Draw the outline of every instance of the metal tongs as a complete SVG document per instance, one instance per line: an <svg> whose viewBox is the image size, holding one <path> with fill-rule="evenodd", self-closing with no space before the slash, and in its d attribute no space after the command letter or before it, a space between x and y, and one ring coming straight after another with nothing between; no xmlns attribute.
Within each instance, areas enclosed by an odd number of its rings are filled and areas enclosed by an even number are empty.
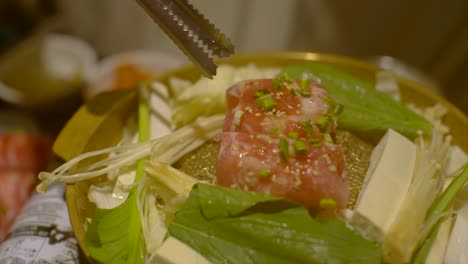
<svg viewBox="0 0 468 264"><path fill-rule="evenodd" d="M211 78L216 74L216 65L214 61L215 56L221 58L231 56L234 52L234 47L228 38L222 33L186 0L136 0L153 19L189 58L202 72L204 76Z"/></svg>

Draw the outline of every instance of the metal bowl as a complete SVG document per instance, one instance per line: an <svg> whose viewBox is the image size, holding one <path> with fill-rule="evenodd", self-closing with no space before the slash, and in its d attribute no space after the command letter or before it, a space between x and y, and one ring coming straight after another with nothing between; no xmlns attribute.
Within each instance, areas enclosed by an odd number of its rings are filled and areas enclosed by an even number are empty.
<svg viewBox="0 0 468 264"><path fill-rule="evenodd" d="M73 117L62 131L57 140L54 149L57 154L67 160L83 152L92 150L115 144L120 137L125 118L129 112L136 104L135 91L122 91L115 93L103 94L82 107ZM219 62L239 66L254 63L259 66L282 67L291 64L312 61L317 61L329 64L346 71L360 78L373 83L375 79L376 72L381 69L368 63L341 56L315 53L284 52L270 53L240 54ZM401 93L401 97L404 102L410 102L421 107L431 106L438 103L446 107L448 112L444 120L445 124L449 127L454 138L453 142L468 152L468 118L459 110L444 99L417 83L405 79L397 78ZM77 184L71 184L67 186L66 195L70 218L76 237L84 253L88 256L84 243L86 218L90 216L94 207L87 199L87 191L89 183L81 182ZM199 71L192 65L188 65L167 73L159 77L157 81L167 82L170 77L176 77L195 81L201 76ZM112 111L112 116L103 121L101 117L107 111Z"/></svg>

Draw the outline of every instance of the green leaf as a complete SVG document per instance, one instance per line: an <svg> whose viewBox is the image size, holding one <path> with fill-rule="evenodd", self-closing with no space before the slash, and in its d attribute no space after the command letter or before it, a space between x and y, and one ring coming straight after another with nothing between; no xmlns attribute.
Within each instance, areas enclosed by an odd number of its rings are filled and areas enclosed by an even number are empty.
<svg viewBox="0 0 468 264"><path fill-rule="evenodd" d="M134 218L139 219L136 204L136 193L132 192L123 204L113 209L95 209L91 222L86 233L85 244L90 256L101 263L143 263L143 255L144 247L143 242L138 236L140 233L139 225L131 224ZM137 245L138 257L128 258L135 255L130 248L134 245ZM133 238L135 233L137 235L137 239Z"/></svg>
<svg viewBox="0 0 468 264"><path fill-rule="evenodd" d="M227 196L225 192L219 190L222 187L214 188L209 185L200 184L195 188L204 195L199 196L198 202L204 216L209 219L219 217L224 217L235 216L259 203L264 202L282 201L281 198L268 195L262 193L250 192L241 192L237 191L229 192ZM229 191L232 189L226 189Z"/></svg>
<svg viewBox="0 0 468 264"><path fill-rule="evenodd" d="M183 209L179 212L169 228L169 234L185 243L214 263L381 263L381 257L379 247L374 243L364 239L346 227L344 223L336 219L313 219L305 208L296 203L263 194L203 184L197 184L192 191Z"/></svg>
<svg viewBox="0 0 468 264"><path fill-rule="evenodd" d="M432 124L392 98L388 95L377 90L370 84L347 73L327 65L314 62L305 64L293 65L285 68L284 72L294 79L303 79L304 73L311 73L314 77L318 78L323 86L337 103L343 105L344 109L338 120L339 127L360 132L385 132L389 127L411 138L416 137L419 130L427 134L432 128Z"/></svg>

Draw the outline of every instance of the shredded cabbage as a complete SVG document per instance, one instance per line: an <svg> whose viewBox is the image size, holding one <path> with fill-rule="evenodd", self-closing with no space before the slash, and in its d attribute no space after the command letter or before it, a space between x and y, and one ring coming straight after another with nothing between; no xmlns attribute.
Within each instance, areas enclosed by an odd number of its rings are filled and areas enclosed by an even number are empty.
<svg viewBox="0 0 468 264"><path fill-rule="evenodd" d="M188 81L173 78L169 80L170 87L174 95L172 103L173 112L172 119L173 123L178 127L188 124L200 116L205 116L222 113L226 112L226 103L225 94L226 90L236 83L240 81L252 79L273 78L280 72L280 69L274 68L260 68L252 64L242 67L236 67L228 65L220 65L217 70L217 75L210 79L203 77L193 84Z"/></svg>

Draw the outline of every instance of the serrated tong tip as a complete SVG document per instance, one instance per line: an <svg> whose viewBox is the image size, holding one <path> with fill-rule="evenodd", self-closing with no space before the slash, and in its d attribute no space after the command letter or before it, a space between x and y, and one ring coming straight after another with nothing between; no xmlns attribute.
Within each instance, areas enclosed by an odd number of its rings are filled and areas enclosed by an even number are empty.
<svg viewBox="0 0 468 264"><path fill-rule="evenodd" d="M196 66L201 70L204 76L211 78L216 74L216 65L213 59L228 57L234 53L234 47L228 38L186 0L136 0L165 32Z"/></svg>

